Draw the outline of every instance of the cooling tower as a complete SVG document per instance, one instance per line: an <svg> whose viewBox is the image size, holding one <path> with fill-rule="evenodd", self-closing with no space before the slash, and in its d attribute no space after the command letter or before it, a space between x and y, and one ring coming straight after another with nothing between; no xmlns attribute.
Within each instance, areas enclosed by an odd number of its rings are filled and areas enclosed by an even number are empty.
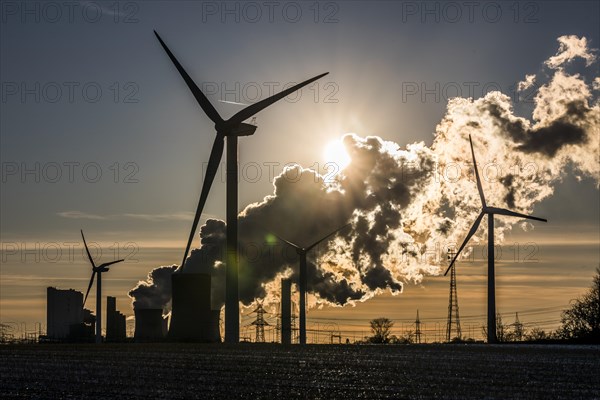
<svg viewBox="0 0 600 400"><path fill-rule="evenodd" d="M171 320L168 337L172 340L181 341L208 342L216 342L220 341L218 312L211 310L211 274L183 273L172 273L172 307Z"/></svg>
<svg viewBox="0 0 600 400"><path fill-rule="evenodd" d="M163 324L162 309L135 309L135 328L134 339L138 342L144 342L159 341L163 339Z"/></svg>
<svg viewBox="0 0 600 400"><path fill-rule="evenodd" d="M281 344L291 344L291 283L292 283L291 279L282 279L281 282Z"/></svg>

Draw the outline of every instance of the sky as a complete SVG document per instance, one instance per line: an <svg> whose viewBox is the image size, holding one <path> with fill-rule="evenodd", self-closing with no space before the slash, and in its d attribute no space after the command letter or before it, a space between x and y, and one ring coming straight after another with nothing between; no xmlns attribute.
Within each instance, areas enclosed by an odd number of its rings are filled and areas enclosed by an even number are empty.
<svg viewBox="0 0 600 400"><path fill-rule="evenodd" d="M448 278L443 276L446 243L462 241L477 214L477 190L469 172L468 132L472 133L479 166L497 177L483 179L489 203L548 218L549 223L498 222L497 308L510 323L518 311L522 322L552 330L559 321L561 309L586 290L600 261L600 232L598 150L599 3L594 1L486 2L299 1L293 2L133 1L58 2L6 1L0 8L1 155L0 232L1 236L0 321L45 324L45 287L85 289L91 272L83 253L79 230L83 229L99 260L127 259L104 276L103 294L116 296L118 308L127 315L134 314L128 292L155 267L180 264L214 136L214 130L152 33L156 29L224 118L244 107L219 100L249 104L325 71L329 75L258 114L256 135L239 139L241 236L259 244L261 221L271 232L306 241L351 220L352 232L319 249L314 279L334 279L309 299L308 329L324 323L340 327L346 336L363 334L370 319L382 316L395 320L397 333L415 319L417 309L434 337L436 324L444 326L448 304ZM485 219L473 242L472 259L458 261L458 303L464 320L479 334L485 311ZM274 313L278 278L294 274L295 259L278 257L246 274L242 298L265 298ZM225 218L225 176L223 167L213 186L201 220ZM417 173L407 172L409 183L396 192L387 179L410 162L417 162ZM397 261L408 242L427 247L434 259L413 256ZM337 293L346 281L356 301L322 301L326 293ZM242 315L242 333L246 335L252 315ZM449 217L451 230L442 234L438 226ZM585 103L584 112L560 107ZM551 131L563 123L578 129ZM298 183L283 171L304 177ZM279 190L274 196L274 185L281 174ZM92 290L89 307L96 303ZM373 204L360 200L373 197Z"/></svg>

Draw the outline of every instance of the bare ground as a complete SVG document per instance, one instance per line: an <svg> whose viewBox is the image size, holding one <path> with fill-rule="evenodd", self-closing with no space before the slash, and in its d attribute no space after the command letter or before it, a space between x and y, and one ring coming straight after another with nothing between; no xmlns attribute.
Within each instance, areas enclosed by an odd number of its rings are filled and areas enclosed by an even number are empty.
<svg viewBox="0 0 600 400"><path fill-rule="evenodd" d="M0 398L78 398L113 399L156 398L182 399L187 398L257 398L280 399L296 398L325 399L421 398L576 399L600 399L600 346L514 345L435 345L387 346L325 345L293 346L242 344L236 346L188 344L140 344L68 345L0 345Z"/></svg>

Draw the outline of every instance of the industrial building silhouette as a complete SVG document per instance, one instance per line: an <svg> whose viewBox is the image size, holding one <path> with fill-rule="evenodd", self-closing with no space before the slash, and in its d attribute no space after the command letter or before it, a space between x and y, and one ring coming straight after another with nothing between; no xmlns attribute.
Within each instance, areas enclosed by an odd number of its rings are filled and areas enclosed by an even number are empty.
<svg viewBox="0 0 600 400"><path fill-rule="evenodd" d="M291 337L292 333L291 326L291 286L292 282L291 279L282 279L281 282L281 344L291 344Z"/></svg>
<svg viewBox="0 0 600 400"><path fill-rule="evenodd" d="M47 326L46 339L52 341L92 341L95 328L95 316L88 310L83 308L83 293L72 289L64 290L58 289L54 287L47 287Z"/></svg>
<svg viewBox="0 0 600 400"><path fill-rule="evenodd" d="M173 273L172 278L172 303L171 322L168 326L168 319L163 317L163 308L135 308L135 327L134 340L138 342L154 342L162 340L212 343L221 341L220 328L220 310L211 309L211 274L181 273ZM88 310L83 308L83 293L72 289L63 290L47 287L47 339L53 341L93 341L96 317ZM106 311L106 342L126 341L126 316L116 309L116 298L108 295Z"/></svg>
<svg viewBox="0 0 600 400"><path fill-rule="evenodd" d="M116 309L116 298L111 296L107 296L106 321L106 342L118 342L126 340L126 319L125 315L120 312Z"/></svg>
<svg viewBox="0 0 600 400"><path fill-rule="evenodd" d="M134 340L137 342L154 342L163 340L165 336L165 331L166 319L163 319L163 311L161 308L155 309L139 309L135 309L135 327Z"/></svg>
<svg viewBox="0 0 600 400"><path fill-rule="evenodd" d="M211 342L220 342L220 310L211 310L211 275L196 273L172 273L172 308L168 339L176 341Z"/></svg>

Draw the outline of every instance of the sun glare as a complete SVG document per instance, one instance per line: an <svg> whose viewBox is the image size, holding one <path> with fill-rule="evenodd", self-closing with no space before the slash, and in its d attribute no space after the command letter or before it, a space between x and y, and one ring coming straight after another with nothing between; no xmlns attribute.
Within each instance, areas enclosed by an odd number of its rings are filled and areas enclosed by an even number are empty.
<svg viewBox="0 0 600 400"><path fill-rule="evenodd" d="M326 162L330 162L334 163L338 166L340 170L345 168L351 161L350 157L346 151L343 143L339 140L335 140L330 142L326 145L324 154Z"/></svg>

